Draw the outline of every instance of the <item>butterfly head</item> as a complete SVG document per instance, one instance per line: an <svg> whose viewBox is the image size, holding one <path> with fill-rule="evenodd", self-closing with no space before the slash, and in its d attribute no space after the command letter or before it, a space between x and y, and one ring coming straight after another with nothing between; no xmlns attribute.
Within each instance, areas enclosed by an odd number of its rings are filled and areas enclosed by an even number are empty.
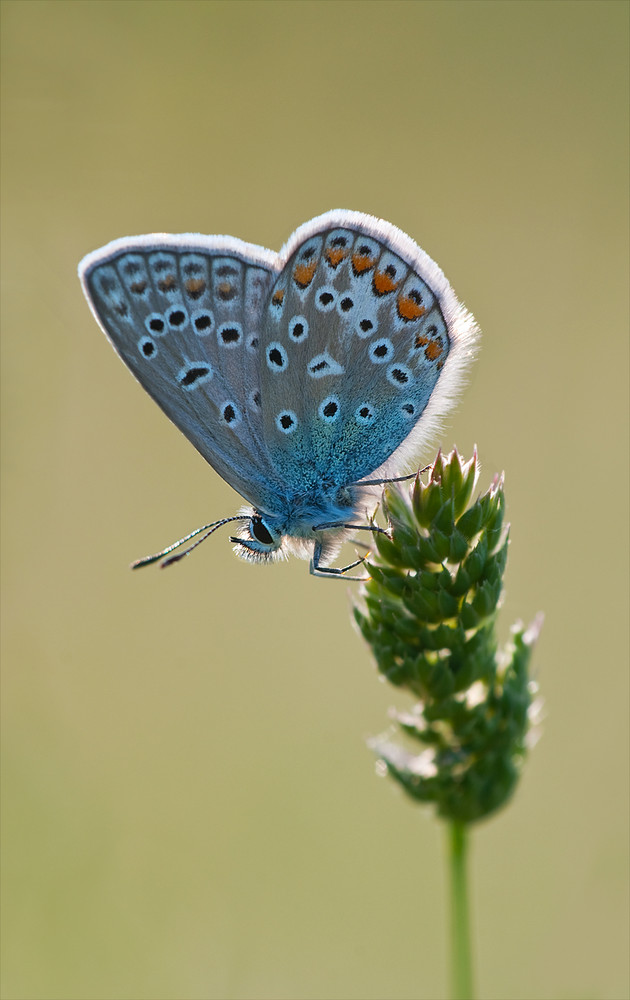
<svg viewBox="0 0 630 1000"><path fill-rule="evenodd" d="M248 520L245 520L238 536L231 536L230 541L234 543L234 551L241 558L255 562L263 562L284 558L285 554L282 550L283 534L276 519L270 516L261 514L254 510Z"/></svg>

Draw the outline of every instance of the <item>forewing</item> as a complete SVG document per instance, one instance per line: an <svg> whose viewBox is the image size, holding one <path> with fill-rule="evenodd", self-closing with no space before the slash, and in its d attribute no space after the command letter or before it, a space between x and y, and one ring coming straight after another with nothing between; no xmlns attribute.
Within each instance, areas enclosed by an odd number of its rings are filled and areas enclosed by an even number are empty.
<svg viewBox="0 0 630 1000"><path fill-rule="evenodd" d="M252 503L262 505L269 499L270 464L262 436L258 356L260 319L278 266L275 253L228 237L157 235L118 240L83 259L79 269L83 288L97 320L127 366L161 408L223 478Z"/></svg>
<svg viewBox="0 0 630 1000"><path fill-rule="evenodd" d="M473 352L477 329L473 319L458 302L441 270L408 236L386 222L354 212L338 211L321 216L297 230L279 256L283 267L271 289L265 313L260 356L264 433L272 464L287 483L352 483L376 472L397 474L450 404Z"/></svg>

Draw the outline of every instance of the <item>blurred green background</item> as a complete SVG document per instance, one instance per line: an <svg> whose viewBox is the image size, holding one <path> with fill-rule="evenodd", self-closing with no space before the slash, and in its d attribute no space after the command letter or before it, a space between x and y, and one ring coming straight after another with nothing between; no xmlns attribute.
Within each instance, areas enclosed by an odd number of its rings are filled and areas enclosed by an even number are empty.
<svg viewBox="0 0 630 1000"><path fill-rule="evenodd" d="M627 263L627 4L618 2L343 3L31 2L3 3L3 437L4 604L3 613L3 998L126 998L395 1000L446 995L444 834L438 822L377 777L364 738L385 728L388 708L402 699L378 680L368 652L349 623L351 587L312 579L304 562L257 568L238 561L219 534L189 560L169 572L128 573L127 563L207 521L236 511L239 501L125 371L91 318L75 274L81 256L115 237L153 231L227 233L277 249L298 224L331 207L352 208L382 216L404 229L437 260L483 328L482 349L463 399L437 443L481 452L483 485L504 469L512 537L503 626L544 609L547 618L534 664L546 703L544 731L510 808L475 831L473 849L474 938L481 998L627 998L627 972Z"/></svg>

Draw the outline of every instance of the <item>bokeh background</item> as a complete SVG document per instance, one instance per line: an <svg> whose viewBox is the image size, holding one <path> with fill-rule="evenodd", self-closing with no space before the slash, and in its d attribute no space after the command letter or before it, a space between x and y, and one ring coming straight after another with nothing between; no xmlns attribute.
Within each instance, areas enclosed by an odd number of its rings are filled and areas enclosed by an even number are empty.
<svg viewBox="0 0 630 1000"><path fill-rule="evenodd" d="M476 961L481 998L627 998L627 915L627 186L627 4L618 2L237 2L4 2L3 6L3 560L3 997L9 999L390 1000L446 995L444 832L437 821L376 776L365 738L382 730L399 695L379 682L368 652L350 624L351 586L313 580L303 562L256 568L236 560L225 537L216 536L178 568L130 574L126 564L204 522L235 511L239 501L125 371L88 313L75 273L79 258L114 237L153 231L228 233L277 249L300 222L336 206L382 215L408 232L439 262L483 329L482 349L463 400L435 444L481 450L483 485L504 469L512 540L502 629L543 609L547 619L534 663L546 704L544 730L511 806L474 833L472 865Z"/></svg>

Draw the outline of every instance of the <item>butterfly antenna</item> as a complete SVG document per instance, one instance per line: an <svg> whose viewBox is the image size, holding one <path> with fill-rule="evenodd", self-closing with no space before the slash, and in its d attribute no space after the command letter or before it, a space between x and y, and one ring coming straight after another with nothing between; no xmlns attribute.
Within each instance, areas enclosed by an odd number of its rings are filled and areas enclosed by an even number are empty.
<svg viewBox="0 0 630 1000"><path fill-rule="evenodd" d="M155 554L141 558L133 562L130 568L134 570L157 562L199 534L205 532L203 536L183 551L165 560L162 564L161 568L171 565L190 553L217 529L227 523L238 520L248 520L248 516L236 515L202 526Z"/></svg>

